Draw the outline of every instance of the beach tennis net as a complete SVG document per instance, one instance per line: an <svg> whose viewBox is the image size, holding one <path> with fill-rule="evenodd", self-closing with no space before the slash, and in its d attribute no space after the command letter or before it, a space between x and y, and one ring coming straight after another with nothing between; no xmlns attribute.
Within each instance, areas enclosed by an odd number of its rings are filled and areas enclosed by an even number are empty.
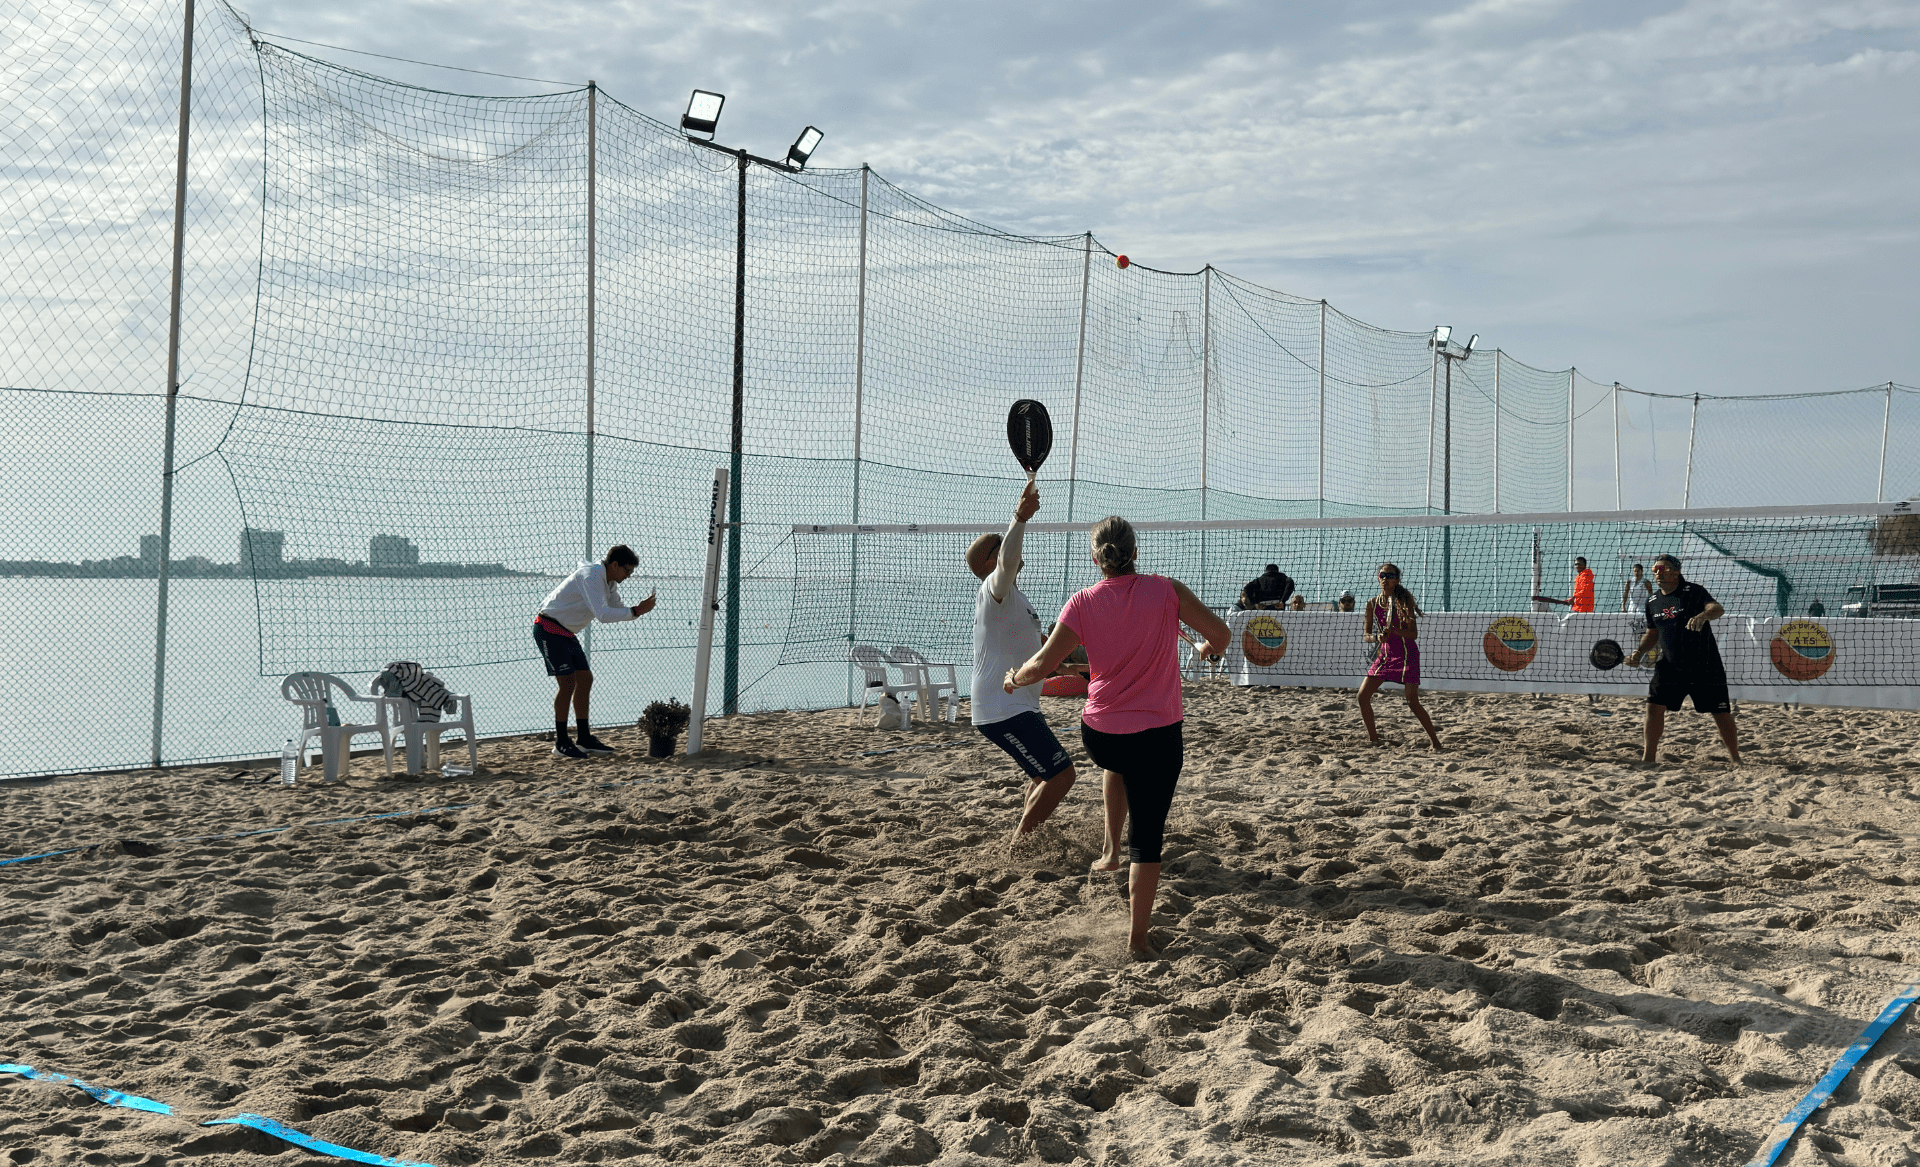
<svg viewBox="0 0 1920 1167"><path fill-rule="evenodd" d="M1642 634L1653 561L1663 553L1680 557L1687 578L1705 587L1729 613L1715 628L1735 695L1879 707L1920 708L1920 514L1900 503L1818 507L1249 522L1144 522L1137 524L1140 569L1180 579L1228 620L1234 634L1226 665L1236 681L1249 684L1355 684L1368 663L1357 612L1377 590L1376 568L1391 561L1427 615L1420 630L1423 682L1427 687L1525 691L1614 692L1645 689L1648 673L1617 664L1602 641L1630 653ZM965 547L992 524L794 525L794 577L783 663L843 660L851 644L912 647L931 659L964 662L971 659L972 606L978 584L964 565ZM1021 587L1047 624L1071 594L1098 579L1086 545L1091 523L1034 523L1025 537ZM1241 589L1269 564L1289 576L1300 607L1268 612L1237 610ZM1594 572L1594 612L1572 611L1574 587L1577 556ZM1356 613L1341 611L1342 593L1355 596Z"/></svg>

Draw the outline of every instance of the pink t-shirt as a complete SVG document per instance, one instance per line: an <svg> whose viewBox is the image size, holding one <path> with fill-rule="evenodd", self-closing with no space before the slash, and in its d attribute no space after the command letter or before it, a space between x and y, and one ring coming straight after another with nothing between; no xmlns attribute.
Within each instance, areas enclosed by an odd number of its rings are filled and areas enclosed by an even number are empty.
<svg viewBox="0 0 1920 1167"><path fill-rule="evenodd" d="M1091 675L1089 694L1081 719L1099 733L1129 734L1182 721L1183 711L1178 656L1178 595L1169 579L1156 575L1130 574L1108 578L1073 595L1060 613L1060 623L1073 630L1087 650Z"/></svg>

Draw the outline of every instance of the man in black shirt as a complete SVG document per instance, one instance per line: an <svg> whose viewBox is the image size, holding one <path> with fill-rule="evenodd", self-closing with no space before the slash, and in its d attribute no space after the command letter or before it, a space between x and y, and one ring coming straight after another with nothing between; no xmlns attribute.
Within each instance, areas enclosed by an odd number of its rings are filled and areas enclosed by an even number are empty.
<svg viewBox="0 0 1920 1167"><path fill-rule="evenodd" d="M1724 615L1724 609L1703 587L1682 578L1678 557L1663 554L1652 567L1658 590L1645 606L1648 628L1627 663L1634 666L1658 643L1660 651L1650 688L1645 728L1645 764L1655 763L1667 711L1680 709L1690 695L1696 711L1711 714L1734 765L1740 762L1736 727L1731 708L1726 677L1710 622Z"/></svg>
<svg viewBox="0 0 1920 1167"><path fill-rule="evenodd" d="M1243 610L1256 609L1283 609L1296 588L1294 582L1274 564L1269 563L1263 574L1246 584L1242 589L1237 607Z"/></svg>

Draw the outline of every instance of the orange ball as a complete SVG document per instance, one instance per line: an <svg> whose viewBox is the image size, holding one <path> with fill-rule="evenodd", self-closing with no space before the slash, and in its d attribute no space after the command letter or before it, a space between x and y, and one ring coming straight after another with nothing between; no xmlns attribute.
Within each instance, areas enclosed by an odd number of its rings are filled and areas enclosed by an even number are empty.
<svg viewBox="0 0 1920 1167"><path fill-rule="evenodd" d="M1130 266L1130 260L1128 256L1124 254L1116 255L1116 266L1122 270Z"/></svg>

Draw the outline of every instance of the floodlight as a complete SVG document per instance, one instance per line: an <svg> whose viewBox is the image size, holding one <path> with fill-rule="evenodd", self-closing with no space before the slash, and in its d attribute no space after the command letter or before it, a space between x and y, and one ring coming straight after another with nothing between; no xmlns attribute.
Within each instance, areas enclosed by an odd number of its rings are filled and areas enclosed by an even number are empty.
<svg viewBox="0 0 1920 1167"><path fill-rule="evenodd" d="M691 95L687 109L681 120L681 128L686 132L706 135L710 140L714 134L725 97L719 93L695 89Z"/></svg>
<svg viewBox="0 0 1920 1167"><path fill-rule="evenodd" d="M1471 356L1477 344L1479 338L1478 334L1472 334L1469 339L1465 347L1465 356Z"/></svg>
<svg viewBox="0 0 1920 1167"><path fill-rule="evenodd" d="M1433 347L1442 348L1448 343L1451 333L1451 328L1447 325L1440 325L1435 327L1430 342Z"/></svg>
<svg viewBox="0 0 1920 1167"><path fill-rule="evenodd" d="M789 149L786 160L788 165L796 169L803 168L811 155L817 148L824 136L821 130L808 125L801 133Z"/></svg>

